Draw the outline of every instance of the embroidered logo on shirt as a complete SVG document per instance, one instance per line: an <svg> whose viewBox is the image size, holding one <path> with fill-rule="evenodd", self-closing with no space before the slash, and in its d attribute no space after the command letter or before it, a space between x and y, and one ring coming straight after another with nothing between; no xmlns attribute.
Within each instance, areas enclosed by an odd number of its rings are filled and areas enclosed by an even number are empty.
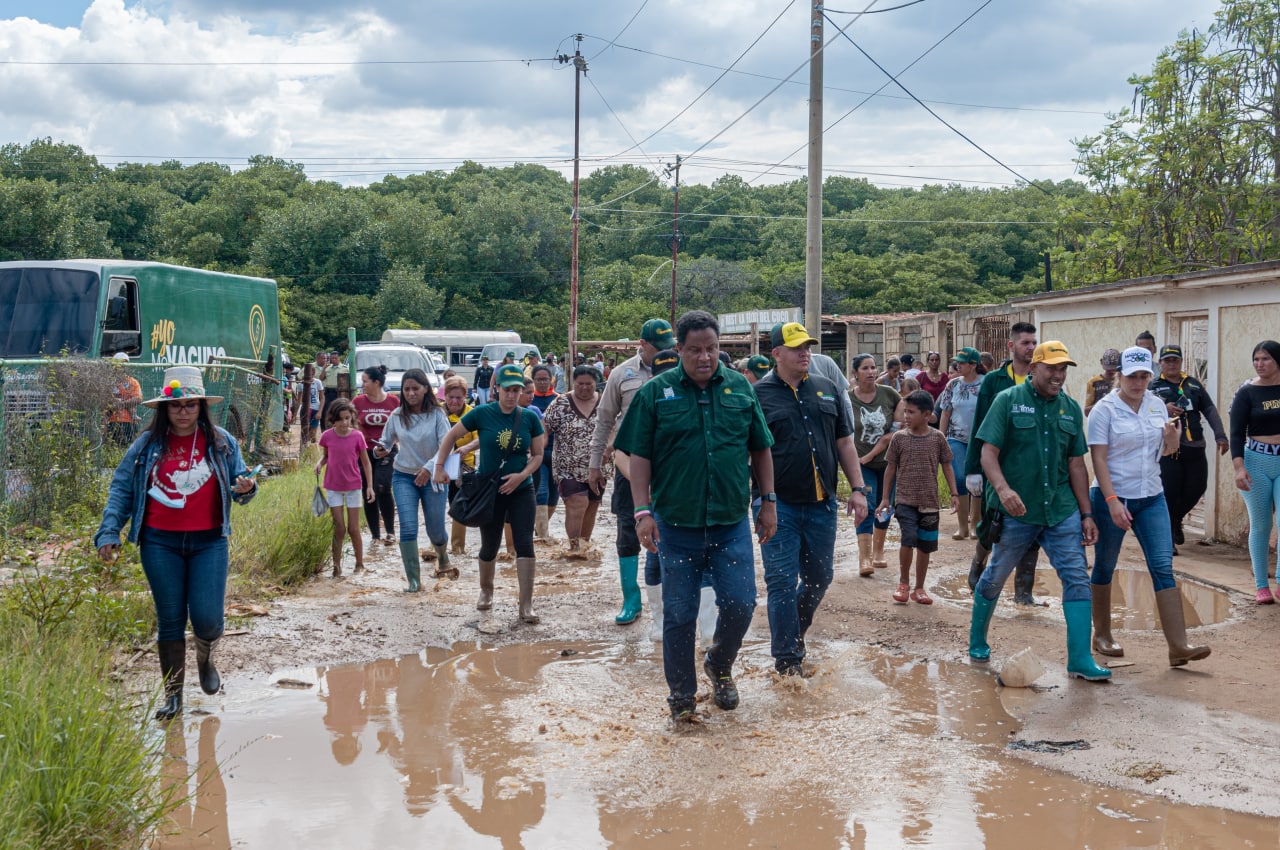
<svg viewBox="0 0 1280 850"><path fill-rule="evenodd" d="M1018 413L1036 413L1036 407L1019 403L1014 403L1011 407L1011 412Z"/></svg>
<svg viewBox="0 0 1280 850"><path fill-rule="evenodd" d="M663 391L664 398L671 399L675 397L674 390L672 387L665 387Z"/></svg>

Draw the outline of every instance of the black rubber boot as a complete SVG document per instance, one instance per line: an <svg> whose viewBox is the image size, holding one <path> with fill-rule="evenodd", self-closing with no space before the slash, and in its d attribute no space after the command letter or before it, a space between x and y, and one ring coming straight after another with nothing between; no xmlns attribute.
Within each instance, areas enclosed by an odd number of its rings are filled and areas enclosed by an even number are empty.
<svg viewBox="0 0 1280 850"><path fill-rule="evenodd" d="M174 641L157 641L157 649L161 671L164 681L164 701L155 714L155 719L163 721L169 720L182 713L182 697L184 682L186 647L185 638Z"/></svg>
<svg viewBox="0 0 1280 850"><path fill-rule="evenodd" d="M205 693L209 695L217 694L221 688L220 675L212 660L212 653L218 642L219 638L208 640L195 637L200 686Z"/></svg>
<svg viewBox="0 0 1280 850"><path fill-rule="evenodd" d="M990 549L986 547L980 542L975 544L975 553L972 559L968 579L968 584L972 593L976 590L976 586L982 574L986 567L990 554Z"/></svg>
<svg viewBox="0 0 1280 850"><path fill-rule="evenodd" d="M1037 604L1033 594L1035 579L1036 565L1040 550L1039 545L1032 545L1020 560L1015 570L1014 581L1014 604L1032 606Z"/></svg>

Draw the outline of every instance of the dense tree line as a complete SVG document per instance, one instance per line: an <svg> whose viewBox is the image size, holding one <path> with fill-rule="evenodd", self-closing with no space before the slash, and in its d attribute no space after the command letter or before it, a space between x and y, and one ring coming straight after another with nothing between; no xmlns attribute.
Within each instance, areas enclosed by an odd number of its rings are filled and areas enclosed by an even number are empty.
<svg viewBox="0 0 1280 850"><path fill-rule="evenodd" d="M216 163L127 163L109 169L76 146L45 139L0 147L0 259L75 257L149 259L276 278L281 284L285 337L300 350L337 344L351 325L366 339L393 325L464 328L513 328L545 347L560 349L567 340L572 186L562 175L538 165L487 167L469 162L453 171L387 177L364 188L308 180L301 165L266 156L254 157L239 171ZM1056 285L1077 285L1273 258L1280 250L1280 8L1270 0L1226 0L1209 32L1184 34L1157 58L1150 74L1135 76L1135 108L1115 115L1098 135L1078 141L1082 181L978 189L954 185L887 189L844 176L829 176L824 185L824 311L844 314L940 310L958 304L999 302L1042 286L1044 253L1053 253ZM805 182L754 186L730 174L707 185L681 185L677 305L721 312L804 303ZM581 181L580 328L581 339L629 338L646 317L665 314L669 297L673 193L655 172L626 164L599 169Z"/></svg>

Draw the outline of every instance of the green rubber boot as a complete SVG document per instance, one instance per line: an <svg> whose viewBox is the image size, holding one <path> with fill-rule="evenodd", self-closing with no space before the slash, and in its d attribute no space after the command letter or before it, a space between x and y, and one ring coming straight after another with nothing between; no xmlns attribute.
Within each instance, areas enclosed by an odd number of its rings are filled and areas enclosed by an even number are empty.
<svg viewBox="0 0 1280 850"><path fill-rule="evenodd" d="M991 650L987 640L988 629L997 600L988 600L980 594L975 594L974 599L969 640L969 653L971 660L979 662L987 662L990 657Z"/></svg>
<svg viewBox="0 0 1280 850"><path fill-rule="evenodd" d="M621 611L615 618L615 623L619 625L626 625L635 622L638 618L642 609L642 596L638 581L638 571L639 555L619 556L619 570L620 580L623 596L623 603Z"/></svg>
<svg viewBox="0 0 1280 850"><path fill-rule="evenodd" d="M1112 674L1110 670L1097 665L1090 651L1092 619L1092 604L1090 600L1078 600L1063 603L1063 611L1067 627L1067 644L1068 654L1067 673L1070 678L1079 678L1091 681L1108 681Z"/></svg>
<svg viewBox="0 0 1280 850"><path fill-rule="evenodd" d="M420 576L420 558L416 540L400 541L399 546L405 573L408 581L408 587L407 592L415 593L421 591Z"/></svg>

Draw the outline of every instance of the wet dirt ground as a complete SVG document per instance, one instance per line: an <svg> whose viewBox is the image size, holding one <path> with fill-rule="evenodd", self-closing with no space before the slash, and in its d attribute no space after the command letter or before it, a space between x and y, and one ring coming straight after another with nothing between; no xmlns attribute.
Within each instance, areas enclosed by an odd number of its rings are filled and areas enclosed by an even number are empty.
<svg viewBox="0 0 1280 850"><path fill-rule="evenodd" d="M563 560L541 545L536 600L541 625L516 624L514 569L500 563L494 610L483 618L475 609L475 531L458 581L428 581L426 594L406 595L396 549L372 548L373 573L336 580L318 577L299 595L278 601L219 647L226 693L208 698L188 686L185 722L168 729L168 775L196 790L194 805L178 812L160 847L542 847L1040 847L1275 847L1280 845L1280 707L1272 686L1280 653L1279 606L1253 606L1245 554L1225 545L1185 545L1174 566L1182 575L1192 639L1214 647L1210 659L1169 669L1145 572L1117 577L1115 635L1127 651L1107 685L1068 680L1056 579L1043 561L1036 590L1047 606L1024 609L1002 599L991 627L992 669L967 662L969 541L954 542L945 536L928 578L935 605L895 605L896 543L889 546L890 568L858 578L852 524L842 527L836 577L807 640L815 674L799 683L772 675L762 580L755 620L736 668L743 705L733 713L702 703L703 723L676 731L667 719L660 650L648 639L648 614L626 628L612 623L618 603L611 517L603 516L593 539L606 556L595 564ZM1000 688L995 681L1001 660L1029 646L1047 669L1032 689ZM1121 564L1140 565L1136 549Z"/></svg>

